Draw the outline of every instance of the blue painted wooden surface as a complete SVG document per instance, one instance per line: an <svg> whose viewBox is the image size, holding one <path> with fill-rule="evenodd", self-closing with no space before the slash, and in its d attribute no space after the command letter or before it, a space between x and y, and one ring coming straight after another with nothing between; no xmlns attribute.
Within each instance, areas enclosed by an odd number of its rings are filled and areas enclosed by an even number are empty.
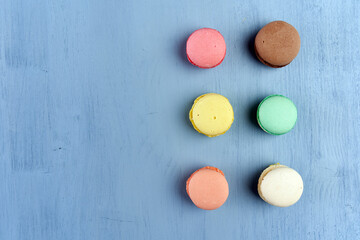
<svg viewBox="0 0 360 240"><path fill-rule="evenodd" d="M39 240L45 239L250 239L360 239L360 156L359 151L360 119L360 1L264 1L169 1L165 0L147 1L80 1L0 0L0 240L22 239ZM252 42L256 32L264 25L272 20L285 20L298 28L302 42L301 51L293 63L282 69L271 69L260 64L252 53ZM291 166L303 176L305 190L300 202L285 210L265 204L257 195L254 186L261 170L275 161ZM229 98L234 108L236 119L230 131L222 136L210 139L197 133L186 119L191 103L197 96L207 92L218 92ZM204 211L196 208L185 194L185 181L192 171L206 165L216 166L225 172L231 190L227 203L216 211ZM275 93L286 95L297 105L299 116L296 127L288 134L276 137L265 134L254 122L254 109L262 98ZM189 33L201 27L214 27L224 35L227 45L227 57L218 68L207 70L198 69L187 62L183 46Z"/></svg>

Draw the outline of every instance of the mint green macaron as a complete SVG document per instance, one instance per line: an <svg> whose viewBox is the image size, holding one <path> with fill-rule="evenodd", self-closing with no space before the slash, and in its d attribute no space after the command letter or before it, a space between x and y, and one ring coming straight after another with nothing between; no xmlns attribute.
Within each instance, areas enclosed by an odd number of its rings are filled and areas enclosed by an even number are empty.
<svg viewBox="0 0 360 240"><path fill-rule="evenodd" d="M262 100L262 101L259 105L257 111L257 119L258 123L263 130L268 133L274 135L281 135L286 133L290 131L294 127L297 120L297 109L293 102L288 98L284 96L280 95L271 95Z"/></svg>

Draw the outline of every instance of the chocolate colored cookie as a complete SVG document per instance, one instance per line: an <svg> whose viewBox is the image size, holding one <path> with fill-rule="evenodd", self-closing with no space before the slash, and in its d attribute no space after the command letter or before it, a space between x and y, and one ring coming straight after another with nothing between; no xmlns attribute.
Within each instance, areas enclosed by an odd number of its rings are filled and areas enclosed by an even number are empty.
<svg viewBox="0 0 360 240"><path fill-rule="evenodd" d="M276 68L280 68L285 66L289 64L297 55L300 49L300 37L296 29L291 25L283 21L275 21L266 25L260 30L256 36L255 41L255 52L259 60L264 64L271 67Z"/></svg>

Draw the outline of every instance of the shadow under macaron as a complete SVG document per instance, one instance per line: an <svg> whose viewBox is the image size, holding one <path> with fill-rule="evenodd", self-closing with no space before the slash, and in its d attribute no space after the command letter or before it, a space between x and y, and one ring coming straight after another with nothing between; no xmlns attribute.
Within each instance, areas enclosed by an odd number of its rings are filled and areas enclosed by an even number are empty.
<svg viewBox="0 0 360 240"><path fill-rule="evenodd" d="M263 168L259 168L254 170L249 178L248 182L247 183L247 187L248 189L252 194L260 199L260 197L257 190L258 181L259 177L263 170Z"/></svg>
<svg viewBox="0 0 360 240"><path fill-rule="evenodd" d="M187 40L189 36L187 35L182 37L178 44L178 54L183 63L191 67L192 66L190 62L188 61L186 53L186 46Z"/></svg>
<svg viewBox="0 0 360 240"><path fill-rule="evenodd" d="M248 177L248 181L246 183L248 191L252 193L253 196L257 197L257 199L262 201L261 197L259 196L258 189L258 181L261 174L271 163L270 162L266 165L264 165L261 167L256 168L251 171L251 173Z"/></svg>
<svg viewBox="0 0 360 240"><path fill-rule="evenodd" d="M257 129L262 132L264 132L260 127L257 120L257 110L259 105L263 99L263 97L257 97L250 103L248 108L247 109L247 115L248 121L251 125Z"/></svg>
<svg viewBox="0 0 360 240"><path fill-rule="evenodd" d="M258 32L261 28L258 29L253 31L249 33L248 37L246 39L245 44L244 44L247 49L247 51L250 55L252 60L258 64L259 65L263 66L264 67L268 67L259 61L259 60L255 52L255 38Z"/></svg>
<svg viewBox="0 0 360 240"><path fill-rule="evenodd" d="M191 200L186 191L186 183L188 179L191 175L193 173L197 170L205 166L196 164L196 167L191 167L187 170L183 172L182 171L182 175L179 180L177 188L180 195L182 199L186 200L187 203L191 203L193 205L192 201ZM194 206L195 208L195 205Z"/></svg>
<svg viewBox="0 0 360 240"><path fill-rule="evenodd" d="M187 100L187 102L185 104L183 111L184 111L183 115L185 119L184 119L186 123L186 125L194 131L195 131L194 134L196 134L198 133L194 128L190 120L189 113L190 115L190 111L194 103L194 100L199 96L195 96L192 98Z"/></svg>

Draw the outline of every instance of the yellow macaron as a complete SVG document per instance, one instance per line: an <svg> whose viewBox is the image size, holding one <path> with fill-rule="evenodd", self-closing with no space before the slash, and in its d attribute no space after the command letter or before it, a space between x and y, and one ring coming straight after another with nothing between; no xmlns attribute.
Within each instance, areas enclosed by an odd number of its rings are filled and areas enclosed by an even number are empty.
<svg viewBox="0 0 360 240"><path fill-rule="evenodd" d="M191 122L193 126L198 132L203 134L209 137L213 137L218 136L223 134L229 130L234 120L234 114L233 109L228 99L220 94L212 93L207 93L196 98L192 107L189 113L189 117Z"/></svg>

